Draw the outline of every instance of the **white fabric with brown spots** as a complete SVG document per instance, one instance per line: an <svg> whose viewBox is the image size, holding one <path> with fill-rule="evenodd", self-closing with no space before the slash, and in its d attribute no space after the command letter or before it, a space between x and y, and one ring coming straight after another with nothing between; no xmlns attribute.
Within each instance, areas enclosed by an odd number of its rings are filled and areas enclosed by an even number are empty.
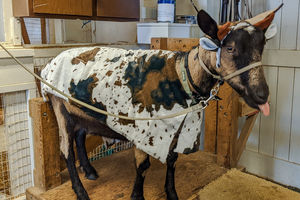
<svg viewBox="0 0 300 200"><path fill-rule="evenodd" d="M138 63L138 59L144 56L146 63L153 56L164 56L168 63L175 60L176 53L170 51L152 50L127 50L104 47L89 47L68 50L62 53L45 66L41 74L42 78L68 95L75 97L74 92L71 88L75 85L77 86L85 80L95 80L86 89L91 95L87 100L92 105L99 102L108 113L121 114L132 117L149 117L162 116L175 113L184 109L184 107L178 103L173 104L171 109L166 109L163 105L153 105L147 108L141 107L141 103L133 103L133 92L136 88L130 88L128 84L129 80L124 78L125 73L128 73L129 63L135 61ZM170 146L181 124L182 124L182 129L179 135L177 146L174 151L180 153L187 153L196 146L195 144L199 145L200 128L202 120L202 112L198 111L187 114L185 121L183 116L179 116L171 119L143 121L137 120L136 121L122 120L110 116L105 119L105 123L113 130L122 135L134 143L137 148L165 163ZM42 90L44 98L49 93L53 94L67 101L69 100L60 95L42 83ZM150 76L147 76L145 81L155 85L158 80L148 80ZM190 105L191 101L186 99L187 105ZM87 93L77 88L80 92ZM173 67L175 72L175 61ZM142 72L145 69L138 69ZM154 71L160 75L160 72ZM149 113L149 108L152 109ZM138 98L145 98L139 96Z"/></svg>

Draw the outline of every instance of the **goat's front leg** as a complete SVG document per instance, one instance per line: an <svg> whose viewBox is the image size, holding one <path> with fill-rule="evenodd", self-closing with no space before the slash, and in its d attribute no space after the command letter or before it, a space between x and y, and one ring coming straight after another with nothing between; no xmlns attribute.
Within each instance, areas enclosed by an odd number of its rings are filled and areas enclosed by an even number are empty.
<svg viewBox="0 0 300 200"><path fill-rule="evenodd" d="M167 158L167 169L165 185L165 191L167 195L167 199L170 200L178 200L178 196L177 195L174 181L175 167L174 165L178 157L178 153L176 153L172 151L170 151Z"/></svg>
<svg viewBox="0 0 300 200"><path fill-rule="evenodd" d="M145 175L146 171L150 166L150 164L149 155L148 155L142 151L135 148L136 175L136 177L133 189L131 196L131 200L144 200L143 189Z"/></svg>
<svg viewBox="0 0 300 200"><path fill-rule="evenodd" d="M85 177L90 180L96 180L98 177L98 175L96 171L90 163L88 159L88 158L85 145L86 135L86 133L84 129L79 129L75 134L75 138L77 150L78 156L80 163L80 168L82 168L85 174Z"/></svg>

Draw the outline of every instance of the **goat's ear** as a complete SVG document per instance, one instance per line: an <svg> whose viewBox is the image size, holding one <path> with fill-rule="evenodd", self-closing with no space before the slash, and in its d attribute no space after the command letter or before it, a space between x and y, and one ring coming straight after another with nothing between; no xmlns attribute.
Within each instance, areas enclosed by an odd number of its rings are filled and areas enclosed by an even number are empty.
<svg viewBox="0 0 300 200"><path fill-rule="evenodd" d="M255 26L259 28L265 32L271 24L274 18L275 14L283 5L282 3L279 7L273 10L267 11L256 16L252 18L246 20L246 21Z"/></svg>
<svg viewBox="0 0 300 200"><path fill-rule="evenodd" d="M198 13L197 17L198 23L199 26L202 31L213 39L219 40L218 39L218 28L217 24L212 17L208 16L210 15L203 10L200 10Z"/></svg>

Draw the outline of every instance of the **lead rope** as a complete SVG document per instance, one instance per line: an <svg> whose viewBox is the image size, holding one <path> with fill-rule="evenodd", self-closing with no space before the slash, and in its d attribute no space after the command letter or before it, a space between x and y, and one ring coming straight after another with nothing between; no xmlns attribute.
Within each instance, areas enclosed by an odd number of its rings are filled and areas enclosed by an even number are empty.
<svg viewBox="0 0 300 200"><path fill-rule="evenodd" d="M118 115L102 110L83 102L72 97L64 93L52 85L42 79L42 78L31 71L25 66L14 56L0 43L0 45L8 54L10 56L23 68L29 73L37 79L61 95L74 102L80 105L98 113L105 115L127 120L160 120L172 118L190 113L191 112L199 110L204 110L207 106L209 101L215 98L219 90L219 86L218 85L210 91L210 96L209 98L205 100L201 100L198 104L194 105L176 113L163 116L158 116L150 118L144 117L130 117L122 115Z"/></svg>

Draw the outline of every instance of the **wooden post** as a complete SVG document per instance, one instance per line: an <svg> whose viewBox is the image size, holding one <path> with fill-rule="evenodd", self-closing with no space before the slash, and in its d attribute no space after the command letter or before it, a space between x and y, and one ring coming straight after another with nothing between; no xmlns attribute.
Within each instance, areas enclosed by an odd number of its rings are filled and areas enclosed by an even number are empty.
<svg viewBox="0 0 300 200"><path fill-rule="evenodd" d="M218 122L217 124L218 114L218 102L216 101L211 101L205 110L205 127L204 146L204 151L208 152L213 153L215 154L217 151L216 144L217 146L216 140L217 142L217 128Z"/></svg>
<svg viewBox="0 0 300 200"><path fill-rule="evenodd" d="M47 39L46 26L46 22L45 18L40 18L41 30L41 40L42 44L47 44Z"/></svg>
<svg viewBox="0 0 300 200"><path fill-rule="evenodd" d="M55 115L53 110L49 103L45 102L41 98L30 99L29 103L30 115L32 119L33 123L34 141L34 155L35 159L34 164L35 164L34 173L34 184L36 188L39 188L39 190L46 191L57 186L61 184L61 179L60 172L66 168L65 162L62 156L60 156L59 140L58 127ZM96 136L88 136L86 139L86 150L88 154L90 152L103 143L102 137ZM77 152L76 155L77 160Z"/></svg>
<svg viewBox="0 0 300 200"><path fill-rule="evenodd" d="M231 158L233 154L235 148L236 140L238 132L238 104L239 98L237 93L226 83L220 87L219 96L222 100L218 102L218 117L217 122L218 120L217 131L217 163L223 166L227 167L231 167Z"/></svg>
<svg viewBox="0 0 300 200"><path fill-rule="evenodd" d="M25 45L26 44L30 44L30 41L26 26L23 18L22 17L20 19L21 29L22 37Z"/></svg>
<svg viewBox="0 0 300 200"><path fill-rule="evenodd" d="M30 99L29 104L30 115L33 123L34 149L34 167L34 185L44 191L48 190L57 186L61 184L60 167L60 159L59 140L57 124L55 116L53 111L49 103L44 102L42 98Z"/></svg>

